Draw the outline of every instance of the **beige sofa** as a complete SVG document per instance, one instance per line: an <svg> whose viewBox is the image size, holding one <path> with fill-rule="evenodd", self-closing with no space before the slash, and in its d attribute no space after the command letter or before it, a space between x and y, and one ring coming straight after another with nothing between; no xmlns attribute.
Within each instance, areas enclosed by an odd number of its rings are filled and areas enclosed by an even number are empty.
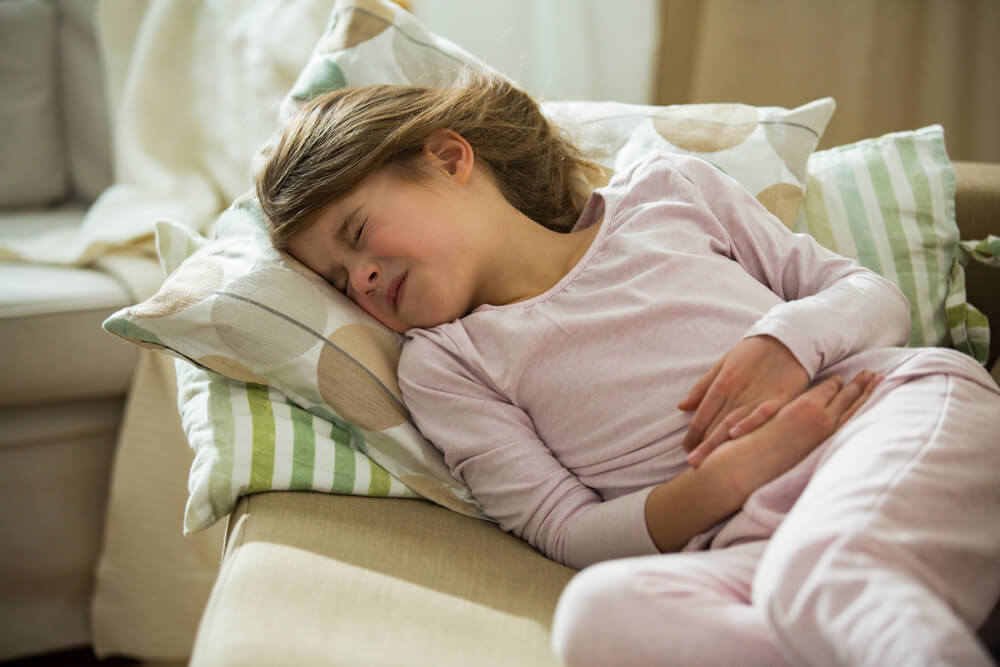
<svg viewBox="0 0 1000 667"><path fill-rule="evenodd" d="M219 576L200 625L191 662L196 666L264 664L331 665L506 665L517 666L558 664L548 649L550 621L561 589L574 573L493 526L420 501L348 497L302 493L270 493L244 497L230 518ZM963 238L977 238L1000 233L1000 165L960 163L956 165L958 185L957 210ZM973 266L968 273L969 298L993 320L991 366L994 378L1000 377L1000 293L996 271ZM1000 621L996 614L983 634L996 652L1000 647Z"/></svg>
<svg viewBox="0 0 1000 667"><path fill-rule="evenodd" d="M90 606L94 568L99 554L113 453L137 351L116 343L99 329L106 315L151 293L162 277L154 258L124 257L105 260L85 267L40 265L0 260L0 542L0 659L91 643ZM0 5L0 243L77 229L91 201L111 182L110 143L99 57L93 29L94 0L35 2L12 0ZM128 262L131 277L139 276L139 283L122 281L118 261Z"/></svg>
<svg viewBox="0 0 1000 667"><path fill-rule="evenodd" d="M136 349L98 330L103 317L151 292L161 278L156 261L140 257L108 257L85 267L55 267L0 261L0 458L0 526L4 548L0 561L0 660L91 643L101 653L184 660L193 646L194 665L292 664L395 665L555 665L548 648L549 624L558 595L573 573L493 526L420 501L333 496L307 493L268 493L244 498L230 517L217 578L215 530L184 539L180 534L185 469L190 460L173 406L171 360L143 351L136 371ZM20 119L30 121L17 136L5 128L0 197L0 242L78 226L87 206L111 180L107 126L93 26L94 0L5 1L0 4L0 61L7 48L17 48L25 82L38 97ZM1000 232L1000 165L958 164L958 214L965 238ZM999 376L1000 303L996 273L974 265L968 273L970 300L989 314L994 324L991 366ZM156 425L142 420L153 405L173 415ZM121 262L129 263L129 280L122 279ZM135 417L121 428L123 410ZM214 579L211 597L202 615L203 602Z"/></svg>

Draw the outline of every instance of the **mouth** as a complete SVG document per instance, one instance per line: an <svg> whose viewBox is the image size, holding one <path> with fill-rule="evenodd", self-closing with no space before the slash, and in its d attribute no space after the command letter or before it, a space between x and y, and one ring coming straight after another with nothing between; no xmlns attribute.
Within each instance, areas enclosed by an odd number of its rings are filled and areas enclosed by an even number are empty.
<svg viewBox="0 0 1000 667"><path fill-rule="evenodd" d="M404 273L395 279L391 284L387 293L387 297L394 310L398 311L399 305L401 298L402 292L408 273Z"/></svg>

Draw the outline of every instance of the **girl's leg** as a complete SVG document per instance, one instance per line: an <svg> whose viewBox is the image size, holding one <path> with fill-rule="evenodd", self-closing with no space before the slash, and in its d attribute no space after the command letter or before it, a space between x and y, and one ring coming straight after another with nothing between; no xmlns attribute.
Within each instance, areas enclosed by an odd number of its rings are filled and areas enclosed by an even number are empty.
<svg viewBox="0 0 1000 667"><path fill-rule="evenodd" d="M753 586L753 603L766 612L781 643L797 664L861 666L992 665L974 631L988 615L1000 590L1000 391L955 375L928 375L902 384L890 378L877 390L871 405L831 438L805 491L773 536L757 570Z"/></svg>
<svg viewBox="0 0 1000 667"><path fill-rule="evenodd" d="M750 585L765 542L757 541L715 551L680 553L608 561L585 569L572 580L560 598L554 619L552 634L554 651L568 667L649 665L736 665L776 667L789 664L782 654L762 612L750 605Z"/></svg>

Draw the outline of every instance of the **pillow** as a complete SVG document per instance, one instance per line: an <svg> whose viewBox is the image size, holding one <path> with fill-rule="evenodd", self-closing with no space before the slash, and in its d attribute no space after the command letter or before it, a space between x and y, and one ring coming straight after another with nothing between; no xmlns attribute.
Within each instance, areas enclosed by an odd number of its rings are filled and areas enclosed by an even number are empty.
<svg viewBox="0 0 1000 667"><path fill-rule="evenodd" d="M802 200L808 158L815 148L835 108L832 98L824 98L790 110L779 107L754 107L741 104L705 104L652 106L607 102L542 102L543 111L552 122L565 131L585 155L605 168L606 177L654 152L677 152L695 155L730 175L748 190L771 212L788 226L794 222ZM591 188L606 184L590 183Z"/></svg>
<svg viewBox="0 0 1000 667"><path fill-rule="evenodd" d="M222 398L221 414L240 423L243 460L275 461L294 448L246 415L247 388L268 386L276 414L288 413L284 398L349 435L351 444L412 491L466 515L485 517L468 489L452 477L439 452L418 433L402 402L394 373L403 337L385 328L311 271L271 246L260 206L250 191L220 216L212 243L166 221L157 224L157 247L169 276L154 297L109 316L104 329L135 343L164 350L200 367L178 373L188 403L223 382L207 371L229 377L229 404ZM655 149L692 152L708 159L746 185L773 210L791 220L801 198L808 156L818 141L833 110L833 101L827 98L794 110L727 105L659 107L602 103L548 103L543 109L610 172ZM337 5L327 30L281 107L284 121L307 99L338 86L397 82L444 83L452 80L461 66L487 67L454 45L428 32L416 19L389 2L358 2ZM197 451L189 485L192 492L185 524L195 531L231 510L239 493L292 488L288 474L250 477L252 466L236 467L228 434L214 427L209 409L189 411L185 429Z"/></svg>
<svg viewBox="0 0 1000 667"><path fill-rule="evenodd" d="M241 495L278 489L389 497L419 497L358 449L354 426L344 427L313 415L290 402L281 393L259 384L237 382L177 359L178 402L184 429L195 455L189 478L189 493L182 529L186 535L205 529L231 512Z"/></svg>
<svg viewBox="0 0 1000 667"><path fill-rule="evenodd" d="M991 337L988 320L984 314L965 302L964 272L953 268L952 278L954 285L949 293L950 297L946 305L950 330L954 346L970 354L981 363L986 363L990 355L990 341ZM1000 236L990 234L984 239L960 241L958 250L960 267L965 267L970 259L987 266L1000 268ZM994 378L1000 369L1000 364L994 364Z"/></svg>
<svg viewBox="0 0 1000 667"><path fill-rule="evenodd" d="M955 173L946 153L942 126L936 125L913 131L893 133L812 154L808 162L808 181L804 202L793 229L813 235L823 246L852 258L896 283L911 304L911 346L951 346L986 363L989 341L988 324L984 316L965 300L963 257L959 252L959 232L955 217Z"/></svg>
<svg viewBox="0 0 1000 667"><path fill-rule="evenodd" d="M264 218L255 199L249 196L234 203L217 221L218 240L209 242L185 226L161 220L156 226L156 248L169 277L153 297L109 317L103 328L142 345L167 351L198 366L178 372L180 404L186 434L196 454L188 484L191 494L185 517L185 531L199 531L230 512L241 494L298 488L281 470L301 468L297 476L319 480L328 473L318 467L321 458L347 458L345 447L356 450L354 470L370 458L396 480L388 487L342 484L325 487L326 492L351 492L357 495L420 495L468 516L485 517L466 487L454 479L437 450L419 435L402 402L395 374L402 337L385 328L330 285L293 258L274 249L266 235ZM317 440L314 460L295 456L296 420L305 420L306 410L327 424L313 428L336 434ZM206 390L214 395L214 403L192 411L186 404L205 399ZM283 427L272 429L269 410ZM255 411L248 412L248 400L255 397ZM274 461L262 468L248 461Z"/></svg>

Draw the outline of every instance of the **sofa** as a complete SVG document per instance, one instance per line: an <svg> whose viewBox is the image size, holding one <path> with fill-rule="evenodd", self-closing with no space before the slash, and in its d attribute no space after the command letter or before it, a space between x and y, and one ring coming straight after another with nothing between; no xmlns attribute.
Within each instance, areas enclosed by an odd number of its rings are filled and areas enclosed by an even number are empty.
<svg viewBox="0 0 1000 667"><path fill-rule="evenodd" d="M115 344L99 331L100 322L110 313L149 294L162 279L156 259L141 254L77 266L18 262L5 255L0 260L0 344L4 370L0 375L0 535L4 546L0 559L0 659L91 643L90 602L103 527L112 460L126 395L138 356L137 351ZM112 182L111 154L103 81L93 26L94 1L8 2L0 4L0 122L0 239L4 243L72 231L79 226L90 203ZM120 279L118 260L126 262L138 281L130 285Z"/></svg>
<svg viewBox="0 0 1000 667"><path fill-rule="evenodd" d="M160 354L121 343L98 329L108 314L151 295L163 278L148 243L75 264L27 262L8 254L0 263L0 334L6 371L0 383L1 528L6 549L0 559L0 660L92 644L96 653L206 665L285 664L400 665L550 665L549 626L559 593L574 573L493 525L421 500L287 492L258 493L242 497L228 518L208 531L184 538L180 533L190 455L178 415L173 362ZM34 132L4 146L4 183L17 184L1 193L0 244L79 228L92 203L113 180L107 114L94 33L94 1L3 2L0 17L0 49L17 48L38 71L21 73L37 96L31 109L19 110ZM964 239L1000 234L1000 164L956 163L957 217ZM996 270L972 264L966 274L969 300L999 324L1000 308ZM1000 327L993 328L988 366L999 380ZM996 613L980 634L997 651L1000 621ZM153 423L146 417L156 409L163 419Z"/></svg>

